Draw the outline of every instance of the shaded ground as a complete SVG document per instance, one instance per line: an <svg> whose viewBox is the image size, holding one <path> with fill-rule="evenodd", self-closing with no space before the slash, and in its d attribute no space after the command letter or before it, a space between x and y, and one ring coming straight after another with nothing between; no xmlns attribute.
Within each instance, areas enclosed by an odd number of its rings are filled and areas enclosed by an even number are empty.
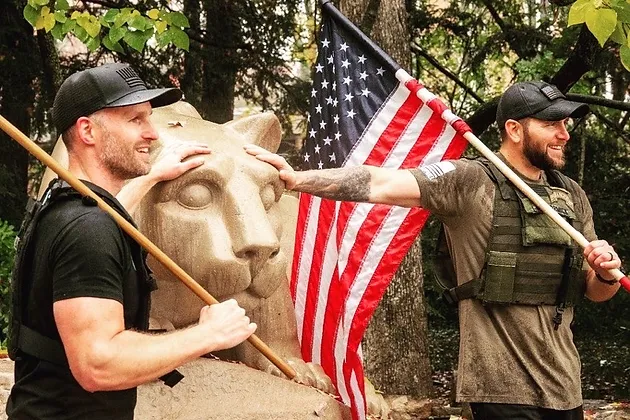
<svg viewBox="0 0 630 420"><path fill-rule="evenodd" d="M613 328L600 329L596 334L577 331L575 335L575 341L581 356L583 367L582 372L583 394L585 401L585 415L586 419L630 420L630 331L622 326ZM429 328L429 351L434 372L432 380L437 394L433 400L412 400L400 405L398 413L392 413L392 420L429 418L436 419L459 419L467 417L455 408L449 409L453 379L453 371L456 367L459 337L457 329L447 326L443 326L444 322L434 322Z"/></svg>

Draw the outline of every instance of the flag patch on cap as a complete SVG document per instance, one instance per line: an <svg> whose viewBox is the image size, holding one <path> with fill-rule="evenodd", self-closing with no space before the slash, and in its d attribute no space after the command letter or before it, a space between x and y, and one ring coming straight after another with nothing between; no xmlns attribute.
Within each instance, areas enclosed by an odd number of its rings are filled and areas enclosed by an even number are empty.
<svg viewBox="0 0 630 420"><path fill-rule="evenodd" d="M140 86L146 88L146 86L142 79L138 75L131 67L127 67L116 70L117 74L123 78L130 88L134 88Z"/></svg>
<svg viewBox="0 0 630 420"><path fill-rule="evenodd" d="M455 166L452 162L446 161L442 161L440 162L434 163L430 165L424 166L419 168L425 175L429 180L433 180L451 171L455 170Z"/></svg>

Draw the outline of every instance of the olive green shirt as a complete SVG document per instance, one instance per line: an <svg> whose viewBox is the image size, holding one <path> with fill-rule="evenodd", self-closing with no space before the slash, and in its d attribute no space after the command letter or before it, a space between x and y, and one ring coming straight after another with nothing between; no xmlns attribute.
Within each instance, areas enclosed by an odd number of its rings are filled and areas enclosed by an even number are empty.
<svg viewBox="0 0 630 420"><path fill-rule="evenodd" d="M458 401L531 405L558 410L572 409L581 405L580 361L570 326L574 314L572 307L565 310L562 323L556 332L552 319L555 314L555 306L551 305L483 305L478 299L468 299L459 302L460 339L458 377L456 393ZM479 277L484 263L485 252L491 231L495 186L480 164L462 158L457 161L448 161L411 171L417 180L421 197L420 204L438 217L445 225L445 232L459 284ZM596 239L592 219L592 210L583 190L577 186L580 195L574 198L577 217L583 224L585 237L590 241Z"/></svg>

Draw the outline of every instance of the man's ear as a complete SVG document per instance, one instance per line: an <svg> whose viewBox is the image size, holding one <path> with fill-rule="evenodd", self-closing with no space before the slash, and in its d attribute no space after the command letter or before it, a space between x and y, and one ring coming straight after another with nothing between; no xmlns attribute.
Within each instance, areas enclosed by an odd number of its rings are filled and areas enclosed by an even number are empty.
<svg viewBox="0 0 630 420"><path fill-rule="evenodd" d="M77 140L84 144L89 145L95 145L95 132L98 128L93 120L87 117L79 117L75 123L76 132L77 136Z"/></svg>
<svg viewBox="0 0 630 420"><path fill-rule="evenodd" d="M505 131L507 140L513 143L520 143L523 139L523 134L524 132L523 125L516 120L508 119L505 123Z"/></svg>

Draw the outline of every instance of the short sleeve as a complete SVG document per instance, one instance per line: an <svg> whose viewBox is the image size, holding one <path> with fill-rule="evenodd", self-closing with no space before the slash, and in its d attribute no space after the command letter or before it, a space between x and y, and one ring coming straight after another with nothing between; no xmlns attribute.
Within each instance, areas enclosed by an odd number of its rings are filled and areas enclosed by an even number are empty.
<svg viewBox="0 0 630 420"><path fill-rule="evenodd" d="M418 183L420 194L420 202L422 207L427 209L439 217L455 217L467 214L471 208L471 204L478 203L494 191L492 184L481 165L466 159L444 161L419 168L411 170Z"/></svg>
<svg viewBox="0 0 630 420"><path fill-rule="evenodd" d="M123 303L123 285L128 257L122 233L111 218L96 207L94 210L81 215L68 224L60 233L53 243L51 253L51 263L53 287L53 301L57 301L77 297L92 297L112 299Z"/></svg>

